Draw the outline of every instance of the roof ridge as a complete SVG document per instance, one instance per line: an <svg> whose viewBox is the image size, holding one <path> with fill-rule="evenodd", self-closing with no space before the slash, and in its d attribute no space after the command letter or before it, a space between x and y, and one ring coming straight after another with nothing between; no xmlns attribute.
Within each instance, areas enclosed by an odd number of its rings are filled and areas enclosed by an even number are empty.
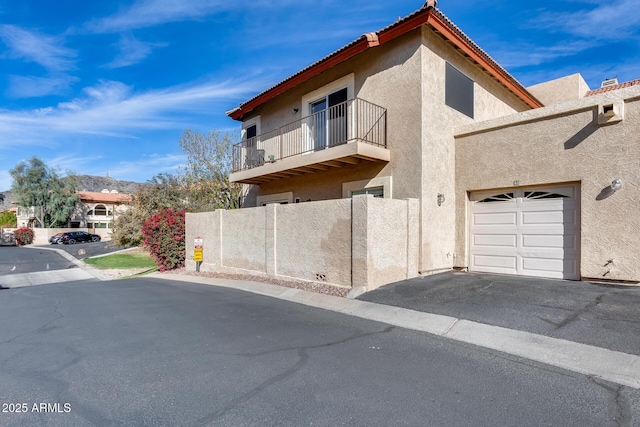
<svg viewBox="0 0 640 427"><path fill-rule="evenodd" d="M307 66L258 94L226 113L230 117L237 120L241 119L243 115L252 110L259 105L289 89L286 84L298 85L290 82L310 71L334 58L337 64L343 60L338 57L342 54L347 54L347 58L373 46L377 46L381 43L370 44L372 34L380 36L384 33L388 33L393 29L407 23L421 14L428 12L436 15L441 20L479 55L508 80L537 104L542 105L527 89L468 36L443 13L436 7L437 1L429 0L421 8L375 32L365 33L356 39ZM526 101L521 94L512 91L526 103L532 106L530 102ZM245 110L243 107L257 102L257 104ZM428 18L419 25L430 24ZM258 103L260 98L266 97L271 93L270 97ZM367 43L358 49L358 45L363 42ZM484 70L490 74L490 70ZM310 78L316 75L307 76ZM277 91L278 87L282 90Z"/></svg>
<svg viewBox="0 0 640 427"><path fill-rule="evenodd" d="M593 90L588 91L585 95L585 97L593 96L599 94L612 91L621 89L637 85L640 85L640 78L625 82L615 85L605 87L601 87Z"/></svg>

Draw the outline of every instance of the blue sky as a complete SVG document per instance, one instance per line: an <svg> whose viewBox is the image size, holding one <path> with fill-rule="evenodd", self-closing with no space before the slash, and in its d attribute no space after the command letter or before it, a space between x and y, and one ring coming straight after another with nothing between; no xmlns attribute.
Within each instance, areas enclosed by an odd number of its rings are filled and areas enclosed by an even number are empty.
<svg viewBox="0 0 640 427"><path fill-rule="evenodd" d="M86 1L0 0L0 191L11 188L10 170L20 161L37 155L52 167L65 171L143 182L161 172L174 172L184 160L177 141L186 127L204 133L212 129L237 130L240 124L226 117L226 111L367 32L375 31L423 6L423 0L401 0L374 2L367 0L138 0ZM548 0L517 2L510 0L439 0L438 7L468 35L526 86L579 72L593 89L603 80L617 75L620 82L640 78L640 27L639 0Z"/></svg>

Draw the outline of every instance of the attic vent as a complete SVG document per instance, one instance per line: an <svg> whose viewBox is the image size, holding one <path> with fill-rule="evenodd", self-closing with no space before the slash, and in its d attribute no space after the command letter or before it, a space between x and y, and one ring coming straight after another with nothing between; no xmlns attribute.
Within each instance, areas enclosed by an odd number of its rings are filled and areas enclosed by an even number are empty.
<svg viewBox="0 0 640 427"><path fill-rule="evenodd" d="M618 81L617 77L613 77L615 78L604 80L601 84L601 88L609 87L610 86L614 86L618 85Z"/></svg>

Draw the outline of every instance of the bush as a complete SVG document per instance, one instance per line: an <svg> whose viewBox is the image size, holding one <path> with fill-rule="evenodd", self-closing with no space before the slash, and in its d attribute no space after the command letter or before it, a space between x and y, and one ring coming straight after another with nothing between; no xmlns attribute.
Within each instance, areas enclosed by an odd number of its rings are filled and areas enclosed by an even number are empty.
<svg viewBox="0 0 640 427"><path fill-rule="evenodd" d="M15 236L17 245L27 245L32 243L34 239L34 232L32 228L23 227L18 229L13 232Z"/></svg>
<svg viewBox="0 0 640 427"><path fill-rule="evenodd" d="M170 270L183 267L185 263L185 210L181 210L165 209L153 215L145 220L143 225L142 234L144 237L144 245L150 252L151 257L156 263L160 271Z"/></svg>

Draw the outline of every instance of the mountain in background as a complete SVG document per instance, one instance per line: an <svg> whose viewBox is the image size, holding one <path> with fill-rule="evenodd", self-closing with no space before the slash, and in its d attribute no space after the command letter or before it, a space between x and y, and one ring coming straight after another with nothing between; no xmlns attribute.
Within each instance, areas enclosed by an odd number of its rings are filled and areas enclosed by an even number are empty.
<svg viewBox="0 0 640 427"><path fill-rule="evenodd" d="M111 177L103 176L77 175L76 177L78 181L77 189L80 191L100 192L105 189L110 191L115 190L119 193L131 194L135 192L138 187L145 184L135 182L118 180ZM10 190L0 192L0 194L4 195L4 201L0 200L0 211L16 206L12 204L13 199L11 190Z"/></svg>

